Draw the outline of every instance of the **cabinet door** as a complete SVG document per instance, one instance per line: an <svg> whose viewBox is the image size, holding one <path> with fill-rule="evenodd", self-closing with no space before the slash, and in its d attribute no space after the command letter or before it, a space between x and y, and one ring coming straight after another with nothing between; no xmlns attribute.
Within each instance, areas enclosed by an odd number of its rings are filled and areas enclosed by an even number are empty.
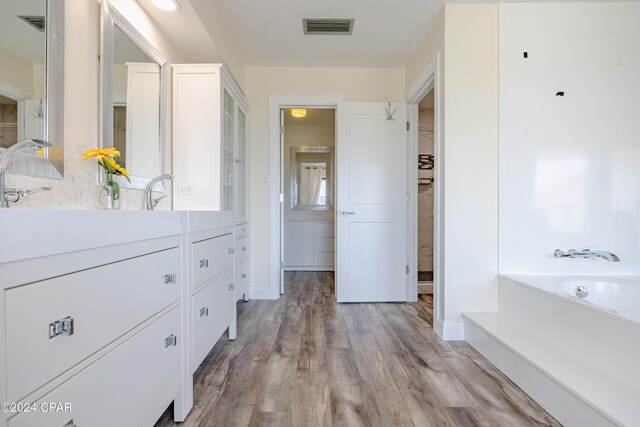
<svg viewBox="0 0 640 427"><path fill-rule="evenodd" d="M237 194L236 201L236 210L239 222L246 220L246 196L247 192L246 187L246 148L247 122L245 112L238 106L237 113L237 133L236 156L236 190Z"/></svg>
<svg viewBox="0 0 640 427"><path fill-rule="evenodd" d="M233 98L229 91L225 88L223 91L223 124L222 163L222 210L234 210L234 170L235 158L234 154L235 114L235 103Z"/></svg>

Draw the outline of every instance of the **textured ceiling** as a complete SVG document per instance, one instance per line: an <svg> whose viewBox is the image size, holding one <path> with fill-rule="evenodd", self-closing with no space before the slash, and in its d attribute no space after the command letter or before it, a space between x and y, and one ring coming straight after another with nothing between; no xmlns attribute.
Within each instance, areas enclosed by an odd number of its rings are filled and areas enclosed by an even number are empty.
<svg viewBox="0 0 640 427"><path fill-rule="evenodd" d="M45 50L46 40L45 33L39 31L21 19L17 17L18 15L27 16L46 16L46 0L0 0L0 49L8 51L28 62L32 64L43 64L45 59Z"/></svg>
<svg viewBox="0 0 640 427"><path fill-rule="evenodd" d="M444 0L289 0L211 0L217 2L248 65L279 66L326 66L361 67L404 67L427 31L443 5ZM303 18L356 18L352 35L303 35Z"/></svg>

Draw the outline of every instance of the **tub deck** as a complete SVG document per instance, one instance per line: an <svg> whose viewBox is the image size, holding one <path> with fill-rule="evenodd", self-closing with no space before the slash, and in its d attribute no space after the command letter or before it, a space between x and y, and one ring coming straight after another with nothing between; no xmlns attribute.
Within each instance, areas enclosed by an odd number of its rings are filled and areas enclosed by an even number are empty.
<svg viewBox="0 0 640 427"><path fill-rule="evenodd" d="M464 313L465 340L524 390L563 424L569 426L602 426L611 425L640 426L640 368L636 365L640 357L640 325L618 314L564 295L554 287L558 281L548 280L551 276L500 276L498 313Z"/></svg>

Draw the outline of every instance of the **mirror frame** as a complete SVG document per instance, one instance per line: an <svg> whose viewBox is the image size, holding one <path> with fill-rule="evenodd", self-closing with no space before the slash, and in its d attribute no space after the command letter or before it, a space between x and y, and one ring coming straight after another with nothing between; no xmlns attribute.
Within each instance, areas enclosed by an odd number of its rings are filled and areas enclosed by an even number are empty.
<svg viewBox="0 0 640 427"><path fill-rule="evenodd" d="M101 129L101 147L113 147L113 71L114 49L114 26L118 27L153 60L160 66L160 78L159 139L159 156L160 162L158 175L164 173L167 164L166 153L166 130L163 123L167 110L167 91L166 87L168 67L166 58L107 0L103 0L102 14L101 59ZM122 187L137 189L145 189L147 185L154 177L143 177L130 174L131 183L119 175L115 178ZM159 182L154 187L154 191L165 191L164 185ZM103 172L100 170L99 183L103 180Z"/></svg>
<svg viewBox="0 0 640 427"><path fill-rule="evenodd" d="M334 167L334 147L330 146L290 146L290 156L289 160L290 166L290 192L291 210L314 211L330 211L334 209ZM298 173L299 169L298 154L328 154L327 167L327 177L328 201L327 205L305 205L298 203L298 194L299 178Z"/></svg>
<svg viewBox="0 0 640 427"><path fill-rule="evenodd" d="M65 0L46 0L46 16L45 83L45 97L43 101L44 123L44 138L53 145L46 150L46 157L41 157L25 153L20 153L9 163L8 172L17 174L58 179L64 179L64 46Z"/></svg>

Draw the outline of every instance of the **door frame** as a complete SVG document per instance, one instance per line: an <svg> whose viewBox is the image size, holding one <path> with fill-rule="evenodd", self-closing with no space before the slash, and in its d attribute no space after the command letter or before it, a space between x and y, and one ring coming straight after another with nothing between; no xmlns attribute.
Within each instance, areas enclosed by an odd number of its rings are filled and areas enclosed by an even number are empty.
<svg viewBox="0 0 640 427"><path fill-rule="evenodd" d="M438 335L442 337L444 297L444 276L443 272L444 260L443 220L444 192L444 154L442 132L442 118L441 103L442 91L440 71L441 57L439 50L421 73L406 95L408 112L407 116L410 124L410 130L408 134L408 163L407 174L410 205L408 211L407 236L407 251L409 258L410 274L407 281L407 295L410 300L417 301L418 295L418 280L417 276L418 266L418 167L417 163L418 147L419 102L432 90L434 91L434 226L434 271L433 290L434 300L433 327Z"/></svg>
<svg viewBox="0 0 640 427"><path fill-rule="evenodd" d="M281 294L280 272L283 261L282 254L282 239L283 219L281 213L281 188L283 177L283 149L281 145L280 110L284 108L318 108L337 109L338 103L346 100L345 96L269 96L269 209L270 215L269 240L269 284L268 299L278 299ZM337 128L337 116L336 118L336 130Z"/></svg>

